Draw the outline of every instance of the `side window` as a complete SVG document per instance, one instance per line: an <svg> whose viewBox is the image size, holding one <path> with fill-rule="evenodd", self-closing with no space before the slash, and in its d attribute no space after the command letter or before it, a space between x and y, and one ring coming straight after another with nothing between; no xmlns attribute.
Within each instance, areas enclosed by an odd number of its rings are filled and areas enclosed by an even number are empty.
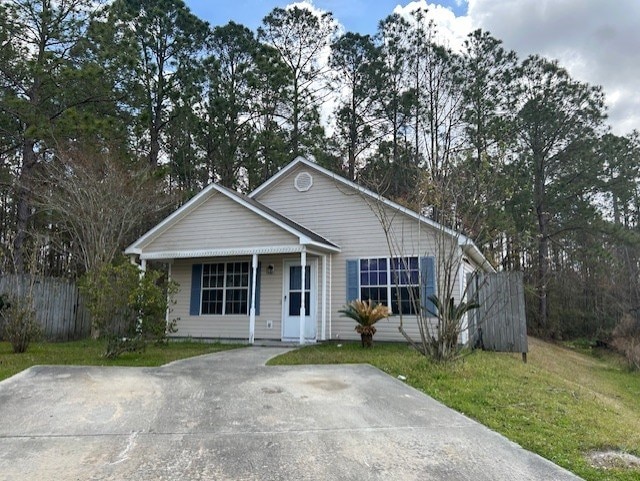
<svg viewBox="0 0 640 481"><path fill-rule="evenodd" d="M389 306L394 314L415 314L415 307L420 305L420 274L418 257L399 257L397 258L372 258L360 259L358 267L359 271L360 299L365 300L371 300Z"/></svg>

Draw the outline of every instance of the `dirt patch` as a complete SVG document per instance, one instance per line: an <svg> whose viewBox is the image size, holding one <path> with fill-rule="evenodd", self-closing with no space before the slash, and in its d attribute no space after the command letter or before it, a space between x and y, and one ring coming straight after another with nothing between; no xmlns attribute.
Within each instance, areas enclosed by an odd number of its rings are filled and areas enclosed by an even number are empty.
<svg viewBox="0 0 640 481"><path fill-rule="evenodd" d="M624 452L612 450L607 450L603 451L595 451L588 453L586 457L587 459L593 467L604 469L636 469L640 470L640 457Z"/></svg>
<svg viewBox="0 0 640 481"><path fill-rule="evenodd" d="M332 379L318 379L306 381L306 384L327 391L338 391L346 389L348 386L346 383Z"/></svg>

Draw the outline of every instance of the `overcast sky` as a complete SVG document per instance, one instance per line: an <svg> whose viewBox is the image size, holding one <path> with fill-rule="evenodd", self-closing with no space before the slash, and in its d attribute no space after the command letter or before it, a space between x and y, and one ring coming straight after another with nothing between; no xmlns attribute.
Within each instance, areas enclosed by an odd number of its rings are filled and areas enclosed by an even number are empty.
<svg viewBox="0 0 640 481"><path fill-rule="evenodd" d="M429 9L441 32L448 37L450 45L455 48L471 30L480 27L503 41L505 48L515 50L521 58L536 53L558 60L575 78L604 88L608 105L609 123L616 134L623 135L640 128L640 0L455 0L427 2L423 0L414 2L381 0L312 0L312 4L320 10L331 11L336 19L347 30L362 33L374 33L380 20L395 11L402 12L424 5ZM187 4L196 15L214 25L221 25L233 20L255 30L260 25L262 18L276 6L283 7L292 2L272 0L236 0L232 1L186 0Z"/></svg>

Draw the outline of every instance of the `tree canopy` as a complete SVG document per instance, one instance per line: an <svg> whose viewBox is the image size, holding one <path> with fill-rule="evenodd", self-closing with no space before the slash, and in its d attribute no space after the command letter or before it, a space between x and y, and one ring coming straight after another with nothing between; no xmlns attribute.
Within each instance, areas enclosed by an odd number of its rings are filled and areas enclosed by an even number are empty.
<svg viewBox="0 0 640 481"><path fill-rule="evenodd" d="M612 327L625 313L637 313L640 306L640 258L639 133L615 136L607 125L603 90L574 79L558 62L535 55L520 59L487 31L473 31L457 52L439 42L437 28L421 9L406 17L395 14L381 20L375 36L339 30L333 15L296 6L273 9L255 31L234 22L213 27L193 14L182 0L115 0L104 5L88 0L14 0L0 3L0 235L5 249L3 270L24 270L26 255L36 249L45 272L74 277L105 262L162 215L212 181L243 192L252 190L298 155L306 155L338 173L429 215L451 218L454 227L472 236L496 268L524 270L527 285L530 328L549 336L593 336ZM82 218L86 206L81 196L92 192L128 225L113 225L114 232L96 230ZM134 217L131 202L113 202L109 189L125 186L145 216ZM77 199L72 219L64 199Z"/></svg>

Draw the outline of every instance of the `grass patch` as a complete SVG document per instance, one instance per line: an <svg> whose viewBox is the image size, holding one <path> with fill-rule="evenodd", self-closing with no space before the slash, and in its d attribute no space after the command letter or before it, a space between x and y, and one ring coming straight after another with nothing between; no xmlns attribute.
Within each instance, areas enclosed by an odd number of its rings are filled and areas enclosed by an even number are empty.
<svg viewBox="0 0 640 481"><path fill-rule="evenodd" d="M133 352L125 353L113 361L102 357L105 348L103 342L92 340L57 343L42 342L30 344L28 352L20 354L14 354L8 342L0 342L0 381L34 365L81 365L104 366L139 366L150 367L159 366L175 360L241 347L240 345L186 341L171 342L159 345L150 345L142 352Z"/></svg>
<svg viewBox="0 0 640 481"><path fill-rule="evenodd" d="M271 360L269 364L301 364L368 363L395 377L405 375L408 384L497 431L513 441L588 480L636 481L640 479L640 471L636 469L604 469L591 466L584 456L589 452L610 449L640 455L640 375L628 371L618 358L611 356L596 357L531 338L527 365L522 363L520 355L477 351L450 365L434 364L405 345L377 343L374 349L364 350L356 343L314 345L288 353Z"/></svg>

